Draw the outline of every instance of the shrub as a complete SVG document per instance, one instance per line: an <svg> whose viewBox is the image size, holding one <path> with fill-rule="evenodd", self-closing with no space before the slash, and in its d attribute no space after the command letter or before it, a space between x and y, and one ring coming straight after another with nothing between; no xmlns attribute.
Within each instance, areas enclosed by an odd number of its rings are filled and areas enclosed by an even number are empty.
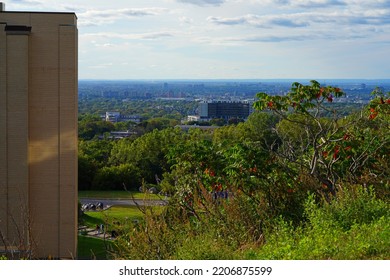
<svg viewBox="0 0 390 280"><path fill-rule="evenodd" d="M342 191L329 203L325 202L321 204L315 202L314 196L309 196L306 203L305 213L308 220L300 226L296 227L282 219L278 220L273 228L267 232L267 242L253 257L253 251L248 251L247 256L252 258L267 259L390 259L390 253L390 216L389 206L384 202L376 198L372 190L358 187Z"/></svg>
<svg viewBox="0 0 390 280"><path fill-rule="evenodd" d="M188 236L181 245L178 249L176 254L175 259L184 260L223 260L236 259L237 257L229 244L222 238L216 238L214 234L210 233L205 233L197 236Z"/></svg>
<svg viewBox="0 0 390 280"><path fill-rule="evenodd" d="M306 214L312 225L316 225L320 223L324 223L325 219L330 224L334 224L340 227L344 230L349 230L353 225L360 224L368 224L379 219L384 216L389 216L390 212L389 204L377 198L372 188L364 188L360 186L347 186L346 188L340 189L336 197L332 199L330 203L324 203L321 207L314 203L313 197L309 198L306 204Z"/></svg>
<svg viewBox="0 0 390 280"><path fill-rule="evenodd" d="M94 178L93 185L93 189L104 190L123 190L124 185L130 190L137 190L141 184L141 179L139 174L139 168L132 164L122 164L118 166L110 166L104 167L98 170Z"/></svg>

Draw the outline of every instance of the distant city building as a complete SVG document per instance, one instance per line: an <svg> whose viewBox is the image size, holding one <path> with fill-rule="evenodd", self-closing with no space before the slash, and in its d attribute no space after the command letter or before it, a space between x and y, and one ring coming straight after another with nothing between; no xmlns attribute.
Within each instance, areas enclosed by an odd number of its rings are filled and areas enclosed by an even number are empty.
<svg viewBox="0 0 390 280"><path fill-rule="evenodd" d="M120 112L106 112L105 117L105 121L115 123L119 121L121 114L120 116Z"/></svg>
<svg viewBox="0 0 390 280"><path fill-rule="evenodd" d="M130 116L125 115L121 115L120 120L121 121L130 121L138 124L139 123L143 120L142 119L140 116L136 115L128 115Z"/></svg>
<svg viewBox="0 0 390 280"><path fill-rule="evenodd" d="M196 122L201 120L201 119L199 115L188 115L187 117L187 121L191 122L192 121Z"/></svg>
<svg viewBox="0 0 390 280"><path fill-rule="evenodd" d="M121 122L130 121L135 123L139 123L143 120L142 119L140 116L136 115L123 115L119 112L106 112L103 118L106 121L114 123Z"/></svg>
<svg viewBox="0 0 390 280"><path fill-rule="evenodd" d="M137 132L126 130L128 131L111 131L108 136L104 135L99 136L99 139L106 139L117 140L130 137L131 136L137 135Z"/></svg>
<svg viewBox="0 0 390 280"><path fill-rule="evenodd" d="M5 11L4 4L0 2L0 234L0 253L11 253L17 256L30 256L34 258L77 258L77 134L78 42L77 19L75 13L27 12Z"/></svg>
<svg viewBox="0 0 390 280"><path fill-rule="evenodd" d="M208 120L218 118L226 120L233 119L231 118L247 119L248 117L253 111L251 102L247 101L201 101L198 108L199 114L199 120Z"/></svg>

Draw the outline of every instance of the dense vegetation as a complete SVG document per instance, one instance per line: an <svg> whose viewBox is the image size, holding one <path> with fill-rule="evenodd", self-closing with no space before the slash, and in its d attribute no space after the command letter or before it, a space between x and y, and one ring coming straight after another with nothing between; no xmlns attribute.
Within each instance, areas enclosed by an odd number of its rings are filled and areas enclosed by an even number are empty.
<svg viewBox="0 0 390 280"><path fill-rule="evenodd" d="M152 208L144 207L144 220L140 223L127 225L120 229L120 236L117 240L114 258L137 259L362 259L388 259L390 255L390 210L389 206L390 176L389 156L390 150L390 101L389 94L378 90L374 92L372 101L362 110L347 114L333 103L345 94L340 88L321 85L313 80L310 85L294 84L286 96L273 96L259 92L255 106L257 112L253 113L246 122L221 127L212 131L196 129L184 132L178 128L170 127L152 130L137 137L115 141L107 140L80 140L79 171L81 189L138 190L140 186L147 188L152 186L171 196L169 205L157 214Z"/></svg>

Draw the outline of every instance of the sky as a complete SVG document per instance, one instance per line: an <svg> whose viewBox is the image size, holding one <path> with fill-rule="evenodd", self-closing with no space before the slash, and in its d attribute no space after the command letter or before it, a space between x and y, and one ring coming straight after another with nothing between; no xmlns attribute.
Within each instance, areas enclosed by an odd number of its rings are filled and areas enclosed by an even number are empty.
<svg viewBox="0 0 390 280"><path fill-rule="evenodd" d="M109 1L91 0L3 0L7 11L32 11L75 12L78 19L79 41L79 79L353 79L390 79L390 0L182 0L113 0Z"/></svg>

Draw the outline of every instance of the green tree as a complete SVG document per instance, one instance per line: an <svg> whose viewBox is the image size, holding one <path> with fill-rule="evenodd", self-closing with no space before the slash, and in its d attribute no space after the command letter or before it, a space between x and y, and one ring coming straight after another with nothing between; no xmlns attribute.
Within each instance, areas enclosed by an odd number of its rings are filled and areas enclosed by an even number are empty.
<svg viewBox="0 0 390 280"><path fill-rule="evenodd" d="M91 115L87 114L88 115L84 115L79 118L78 126L78 130L79 138L82 139L86 140L90 140L97 136L103 135L104 133L109 132L115 130L115 128L114 124L102 120L99 116L95 115Z"/></svg>
<svg viewBox="0 0 390 280"><path fill-rule="evenodd" d="M375 137L372 130L368 129L363 137L358 136L357 124L364 118L364 113L350 117L344 117L335 109L329 105L337 98L345 95L340 88L329 86L323 87L316 81L311 81L310 85L303 85L299 83L293 83L291 91L284 96L271 96L265 93L257 94L258 99L255 103L255 108L259 110L270 110L282 119L275 129L279 139L270 147L285 170L314 179L314 182L308 181L316 190L330 192L334 195L339 181L347 173L353 175L366 164L379 149L388 143L387 139Z"/></svg>
<svg viewBox="0 0 390 280"><path fill-rule="evenodd" d="M222 126L226 124L226 121L224 119L220 118L215 118L211 120L210 121L210 125L217 126Z"/></svg>
<svg viewBox="0 0 390 280"><path fill-rule="evenodd" d="M139 167L141 177L148 183L156 183L156 175L159 179L164 172L168 171L170 167L165 156L171 146L174 146L181 138L182 131L178 128L166 128L168 129L158 130L156 129L151 132L145 134L132 141L126 139L116 142L112 150L109 162L112 165L128 164L131 163Z"/></svg>
<svg viewBox="0 0 390 280"><path fill-rule="evenodd" d="M89 189L93 188L93 184L94 178L99 169L107 166L107 162L110 156L112 147L114 143L108 140L79 140L78 149L78 175L79 189Z"/></svg>
<svg viewBox="0 0 390 280"><path fill-rule="evenodd" d="M140 175L141 173L138 167L133 164L128 163L126 164L122 164L118 166L107 166L102 168L98 170L94 178L93 183L93 189L98 190L122 190L125 188L129 190L138 190L141 185L142 181Z"/></svg>

